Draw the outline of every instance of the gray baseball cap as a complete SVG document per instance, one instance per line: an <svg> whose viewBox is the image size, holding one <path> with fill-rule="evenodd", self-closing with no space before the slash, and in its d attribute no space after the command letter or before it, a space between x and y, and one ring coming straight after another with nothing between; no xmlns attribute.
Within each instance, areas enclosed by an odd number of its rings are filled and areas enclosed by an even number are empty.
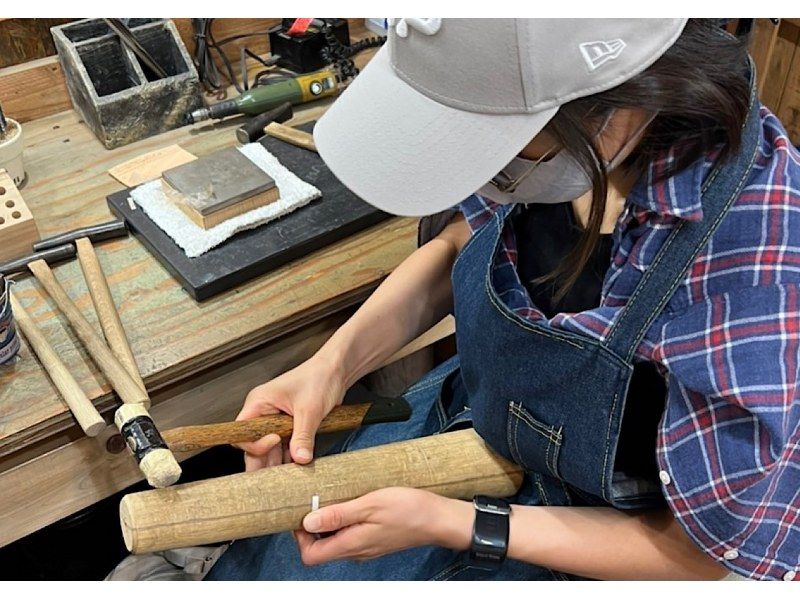
<svg viewBox="0 0 800 598"><path fill-rule="evenodd" d="M409 18L393 19L387 42L318 122L313 133L319 153L337 177L357 195L382 210L398 215L415 216L431 214L455 205L489 181L543 129L562 104L615 87L650 66L678 39L687 19L457 19Z"/></svg>

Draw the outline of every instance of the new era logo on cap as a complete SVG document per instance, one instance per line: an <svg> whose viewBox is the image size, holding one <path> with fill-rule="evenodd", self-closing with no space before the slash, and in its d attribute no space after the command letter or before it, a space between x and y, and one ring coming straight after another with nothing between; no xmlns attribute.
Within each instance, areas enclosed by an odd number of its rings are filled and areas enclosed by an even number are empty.
<svg viewBox="0 0 800 598"><path fill-rule="evenodd" d="M600 41L586 42L579 45L580 50L586 62L591 70L595 70L607 62L618 57L627 45L621 38L608 41Z"/></svg>

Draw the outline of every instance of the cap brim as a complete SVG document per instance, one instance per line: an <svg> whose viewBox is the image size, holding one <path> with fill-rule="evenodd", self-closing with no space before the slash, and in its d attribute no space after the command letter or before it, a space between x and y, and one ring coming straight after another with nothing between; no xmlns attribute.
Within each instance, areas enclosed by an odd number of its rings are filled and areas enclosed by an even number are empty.
<svg viewBox="0 0 800 598"><path fill-rule="evenodd" d="M383 211L404 216L419 216L436 213L455 205L483 186L515 157L556 113L558 107L533 114L487 114L463 111L440 104L419 92L396 75L389 61L388 48L383 47L314 127L314 138L319 154L335 175L358 196ZM475 83L491 85L490 81Z"/></svg>

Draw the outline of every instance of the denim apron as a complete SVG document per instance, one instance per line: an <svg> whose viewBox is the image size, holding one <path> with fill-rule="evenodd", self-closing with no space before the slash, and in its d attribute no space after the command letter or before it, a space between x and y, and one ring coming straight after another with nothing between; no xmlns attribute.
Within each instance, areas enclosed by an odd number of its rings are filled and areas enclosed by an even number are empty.
<svg viewBox="0 0 800 598"><path fill-rule="evenodd" d="M458 355L439 366L405 393L414 410L409 422L371 426L352 433L341 449L352 450L434 434L472 425L494 450L523 467L527 474L514 503L529 505L609 505L622 510L665 505L658 480L629 478L615 469L618 441L636 349L741 191L754 161L758 139L758 106L753 92L740 150L734 158L714 169L703 186L703 219L698 222L680 221L665 242L606 337L600 341L521 318L504 305L492 284L492 268L503 230L516 211L513 206L501 207L490 221L472 236L455 261L452 275L455 301ZM302 565L294 539L289 533L235 541L210 572L209 579L384 580L435 579L551 580L572 578L561 573L510 559L497 572L489 573L468 567L463 554L438 547L418 547L364 562L336 562L308 568Z"/></svg>

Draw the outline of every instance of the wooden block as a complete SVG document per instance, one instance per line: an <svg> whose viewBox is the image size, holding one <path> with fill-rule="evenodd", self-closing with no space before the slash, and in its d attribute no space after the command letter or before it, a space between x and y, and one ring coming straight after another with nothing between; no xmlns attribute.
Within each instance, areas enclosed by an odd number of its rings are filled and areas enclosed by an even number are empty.
<svg viewBox="0 0 800 598"><path fill-rule="evenodd" d="M229 219L277 201L281 197L277 186L264 192L237 202L214 212L202 214L193 208L188 198L176 190L162 179L161 184L165 195L188 217L197 225L207 230Z"/></svg>
<svg viewBox="0 0 800 598"><path fill-rule="evenodd" d="M185 150L178 145L175 144L146 153L119 164L108 170L108 174L129 188L137 186L145 182L160 178L162 173L166 170L188 163L197 159L194 155Z"/></svg>
<svg viewBox="0 0 800 598"><path fill-rule="evenodd" d="M5 261L24 256L32 252L32 245L41 238L31 212L5 169L0 169L0 237L2 241L0 245L0 261Z"/></svg>

